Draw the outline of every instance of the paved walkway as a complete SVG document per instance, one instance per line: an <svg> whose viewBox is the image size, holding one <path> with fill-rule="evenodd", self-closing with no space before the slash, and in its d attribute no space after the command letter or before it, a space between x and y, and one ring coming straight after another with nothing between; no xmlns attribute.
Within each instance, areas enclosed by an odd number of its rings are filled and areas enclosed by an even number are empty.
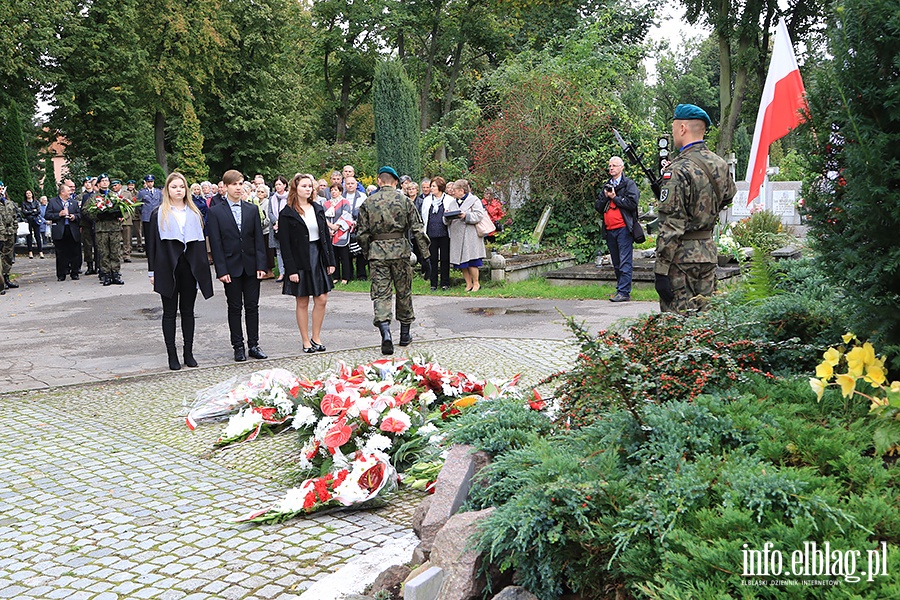
<svg viewBox="0 0 900 600"><path fill-rule="evenodd" d="M228 361L227 334L213 324L224 323L224 300L219 290L201 318L209 327L197 355L209 367L171 372L166 369L157 320L123 318L158 305L158 298L148 290L138 262L126 267L127 286L106 289L89 280L60 284L52 276L52 261L43 261L21 280L23 287L0 298L0 353L7 392L0 399L0 598L260 598L300 598L305 590L357 557L378 550L396 549L396 562L404 562L413 543L409 520L420 497L407 491L382 510L300 518L275 526L236 525L229 521L250 510L268 505L290 484L297 445L293 435L266 436L255 442L215 451L212 446L221 426L208 424L190 433L182 420L196 391L233 376L266 367L283 367L299 374L314 375L342 360L353 364L379 358L375 343L367 295L332 293L325 342L337 350L311 356L297 354L297 335L289 304L269 282L263 295L265 348L275 359L239 364ZM559 317L547 302L429 297L417 299L417 342L402 351L485 377L507 377L522 371L524 386L566 367L577 356ZM571 303L570 309L582 306L590 324L605 326L650 304Z"/></svg>

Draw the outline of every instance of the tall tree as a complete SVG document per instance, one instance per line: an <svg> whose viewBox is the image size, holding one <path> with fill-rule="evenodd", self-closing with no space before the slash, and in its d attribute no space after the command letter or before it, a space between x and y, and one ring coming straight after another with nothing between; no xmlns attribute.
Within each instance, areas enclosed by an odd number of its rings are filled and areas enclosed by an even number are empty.
<svg viewBox="0 0 900 600"><path fill-rule="evenodd" d="M815 175L805 182L803 194L809 226L809 237L821 260L817 263L835 285L845 291L846 315L861 338L875 337L892 358L892 370L900 369L900 282L900 247L896 240L900 224L900 114L897 101L900 94L900 0L844 0L830 19L827 51L821 68L807 70L804 75L809 102L809 122L802 130L809 171Z"/></svg>
<svg viewBox="0 0 900 600"><path fill-rule="evenodd" d="M770 33L778 17L783 15L787 19L789 32L794 42L802 41L814 28L820 25L824 17L831 10L832 0L795 0L782 12L778 0L680 0L687 9L686 18L690 24L701 22L710 26L718 45L719 63L719 108L720 112L719 133L716 151L723 156L733 150L735 133L744 103L750 90L761 87L765 77L766 65L770 42Z"/></svg>
<svg viewBox="0 0 900 600"><path fill-rule="evenodd" d="M414 179L421 177L421 159L419 149L419 119L416 88L408 77L401 63L397 61L385 61L378 64L375 70L372 98L375 121L376 162L380 165L391 165L400 173L409 175Z"/></svg>
<svg viewBox="0 0 900 600"><path fill-rule="evenodd" d="M7 186L7 197L12 199L21 204L25 197L25 190L35 190L26 155L25 141L16 101L10 101L3 128L0 132L0 177Z"/></svg>
<svg viewBox="0 0 900 600"><path fill-rule="evenodd" d="M55 170L53 162L53 156L48 152L43 161L43 181L40 195L47 196L48 200L56 195L57 191L58 182L56 181Z"/></svg>
<svg viewBox="0 0 900 600"><path fill-rule="evenodd" d="M200 128L200 122L193 107L193 103L187 103L184 108L184 118L176 136L175 145L175 167L192 183L205 180L208 176L209 171L203 153L203 138Z"/></svg>

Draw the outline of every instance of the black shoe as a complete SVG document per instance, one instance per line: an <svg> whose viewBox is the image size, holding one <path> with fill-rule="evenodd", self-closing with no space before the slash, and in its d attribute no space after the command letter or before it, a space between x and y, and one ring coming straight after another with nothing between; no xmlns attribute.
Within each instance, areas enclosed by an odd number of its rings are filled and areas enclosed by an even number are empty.
<svg viewBox="0 0 900 600"><path fill-rule="evenodd" d="M431 291L436 291L438 289L437 286L432 286L430 287Z"/></svg>
<svg viewBox="0 0 900 600"><path fill-rule="evenodd" d="M323 345L315 341L311 340L311 346L314 350L318 352L322 352L326 351L326 347Z"/></svg>
<svg viewBox="0 0 900 600"><path fill-rule="evenodd" d="M256 346L250 347L248 352L249 356L255 359L267 359L268 357L261 349L257 344Z"/></svg>
<svg viewBox="0 0 900 600"><path fill-rule="evenodd" d="M385 355L392 355L394 350L391 334L389 321L378 322L378 327L382 337L381 346L381 352Z"/></svg>
<svg viewBox="0 0 900 600"><path fill-rule="evenodd" d="M85 270L85 275L92 275L97 274L97 270L94 267L93 263L88 263L87 268L86 272Z"/></svg>
<svg viewBox="0 0 900 600"><path fill-rule="evenodd" d="M71 279L74 280L78 280L80 279L80 275L77 273L73 273L75 274L71 274Z"/></svg>
<svg viewBox="0 0 900 600"><path fill-rule="evenodd" d="M111 283L117 285L124 285L125 282L121 279L121 276L119 272L114 272L110 278L111 279Z"/></svg>
<svg viewBox="0 0 900 600"><path fill-rule="evenodd" d="M11 281L7 280L6 285L6 287L11 289L15 289L20 287L18 283Z"/></svg>
<svg viewBox="0 0 900 600"><path fill-rule="evenodd" d="M314 354L316 351L315 347L303 347L302 350L305 353L310 354Z"/></svg>
<svg viewBox="0 0 900 600"><path fill-rule="evenodd" d="M406 346L410 345L412 341L412 337L410 331L411 324L405 323L401 323L400 330L400 338L398 344L401 346Z"/></svg>
<svg viewBox="0 0 900 600"><path fill-rule="evenodd" d="M611 303L612 302L626 302L630 301L630 296L625 294L619 293L616 294L616 295L610 298Z"/></svg>
<svg viewBox="0 0 900 600"><path fill-rule="evenodd" d="M112 285L113 282L111 277L107 276L106 276L102 278L101 282L103 286L108 286Z"/></svg>
<svg viewBox="0 0 900 600"><path fill-rule="evenodd" d="M171 370L181 370L182 366L179 362L177 354L173 351L168 354L168 365Z"/></svg>
<svg viewBox="0 0 900 600"><path fill-rule="evenodd" d="M131 259L126 257L126 258L123 259L124 264L125 263L130 263L132 262Z"/></svg>
<svg viewBox="0 0 900 600"><path fill-rule="evenodd" d="M61 282L66 280L65 276L58 276L57 280Z"/></svg>
<svg viewBox="0 0 900 600"><path fill-rule="evenodd" d="M247 360L246 354L243 346L234 348L234 360L238 362L242 362Z"/></svg>
<svg viewBox="0 0 900 600"><path fill-rule="evenodd" d="M441 286L442 291L443 290L446 291L450 289L450 286L448 285L445 285Z"/></svg>
<svg viewBox="0 0 900 600"><path fill-rule="evenodd" d="M185 349L184 354L184 358L183 362L185 366L193 368L199 366L192 354L192 350Z"/></svg>

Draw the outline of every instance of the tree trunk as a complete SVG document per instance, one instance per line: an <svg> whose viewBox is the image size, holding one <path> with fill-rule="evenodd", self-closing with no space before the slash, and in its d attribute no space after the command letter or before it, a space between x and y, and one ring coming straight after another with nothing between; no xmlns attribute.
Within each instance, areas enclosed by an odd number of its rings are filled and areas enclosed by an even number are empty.
<svg viewBox="0 0 900 600"><path fill-rule="evenodd" d="M455 89L461 69L461 55L466 41L462 38L457 44L452 57L450 76L443 100L442 106L441 117L445 116L451 110L454 97ZM441 145L435 150L434 155L435 160L442 162L447 161L447 153L445 145Z"/></svg>
<svg viewBox="0 0 900 600"><path fill-rule="evenodd" d="M437 41L439 33L438 18L439 15L435 15L435 20L431 32L431 40L428 52L426 58L426 67L420 99L420 131L424 131L428 129L431 123L429 102L430 90L433 78L434 66L437 50Z"/></svg>
<svg viewBox="0 0 900 600"><path fill-rule="evenodd" d="M162 111L157 110L155 114L154 134L155 150L157 163L162 167L163 172L167 175L169 174L165 146L165 117Z"/></svg>
<svg viewBox="0 0 900 600"><path fill-rule="evenodd" d="M346 141L347 133L347 123L350 111L350 98L351 78L350 73L343 73L342 78L340 102L336 112L337 121L336 134L336 142L342 142Z"/></svg>

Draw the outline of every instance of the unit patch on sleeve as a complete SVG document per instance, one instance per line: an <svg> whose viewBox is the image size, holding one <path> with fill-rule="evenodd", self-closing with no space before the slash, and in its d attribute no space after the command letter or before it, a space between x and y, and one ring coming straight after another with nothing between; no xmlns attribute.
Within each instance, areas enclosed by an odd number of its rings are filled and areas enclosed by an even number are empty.
<svg viewBox="0 0 900 600"><path fill-rule="evenodd" d="M661 192L660 197L660 202L665 202L667 199L669 194L669 190L668 188L664 188Z"/></svg>

